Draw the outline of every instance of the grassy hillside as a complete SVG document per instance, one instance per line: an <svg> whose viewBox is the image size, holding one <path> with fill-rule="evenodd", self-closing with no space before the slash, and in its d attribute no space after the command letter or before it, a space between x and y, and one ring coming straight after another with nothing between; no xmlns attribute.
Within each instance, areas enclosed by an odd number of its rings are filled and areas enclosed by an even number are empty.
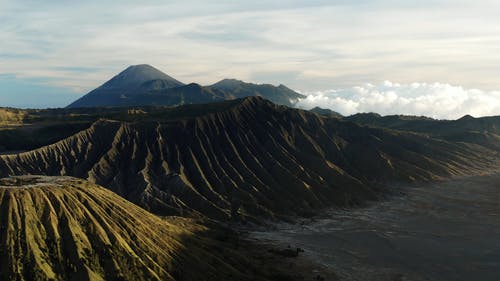
<svg viewBox="0 0 500 281"><path fill-rule="evenodd" d="M22 124L27 115L27 112L23 110L19 109L7 108L0 108L0 126L9 126L13 125Z"/></svg>
<svg viewBox="0 0 500 281"><path fill-rule="evenodd" d="M127 201L108 190L83 180L66 177L52 177L24 176L0 179L0 280L187 280L268 280L265 274L272 274L254 266L253 262L237 251L227 248L228 246L205 235L207 228L186 219L176 218L163 219L153 215Z"/></svg>

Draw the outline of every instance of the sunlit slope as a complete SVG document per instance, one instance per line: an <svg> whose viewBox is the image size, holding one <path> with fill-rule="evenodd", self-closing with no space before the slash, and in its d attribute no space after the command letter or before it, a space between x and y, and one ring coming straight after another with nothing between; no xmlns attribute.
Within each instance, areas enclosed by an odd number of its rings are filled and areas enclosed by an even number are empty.
<svg viewBox="0 0 500 281"><path fill-rule="evenodd" d="M0 108L0 126L4 126L15 125L22 123L27 114L26 111L20 109L6 108Z"/></svg>
<svg viewBox="0 0 500 281"><path fill-rule="evenodd" d="M208 240L195 236L195 232L203 231L204 227L198 226L187 220L177 219L164 220L129 202L108 190L83 180L66 177L23 177L0 179L0 280L204 280L208 276L217 280L246 280L245 273L240 273L227 263L237 264L239 258L234 255L232 260L225 259L220 252L213 252L214 247Z"/></svg>
<svg viewBox="0 0 500 281"><path fill-rule="evenodd" d="M132 122L102 120L93 124L90 128L52 145L18 155L0 156L0 172L4 175L41 174L52 175L69 175L88 179L103 186L157 214L201 214L218 219L229 219L232 210L243 217L274 217L306 213L325 206L355 204L377 196L374 188L388 182L426 180L449 176L476 173L495 167L496 152L478 144L457 143L418 134L365 127L352 123L274 104L259 97L249 97L241 100L209 105L187 106L169 110L165 117L160 114Z"/></svg>

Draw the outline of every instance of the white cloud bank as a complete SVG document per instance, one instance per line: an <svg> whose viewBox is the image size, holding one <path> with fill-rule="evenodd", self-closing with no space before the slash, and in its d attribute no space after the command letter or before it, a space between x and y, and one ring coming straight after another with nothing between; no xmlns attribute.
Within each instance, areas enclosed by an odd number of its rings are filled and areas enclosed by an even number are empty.
<svg viewBox="0 0 500 281"><path fill-rule="evenodd" d="M299 101L296 106L301 108L308 109L318 106L336 111L344 115L349 115L361 112L374 112L384 115L398 114L411 115L422 115L440 119L456 119L468 114L476 117L494 115L500 115L500 91L484 91L476 89L469 89L444 83L422 83L400 84L386 81L378 85L368 84L350 88L304 93L307 97Z"/></svg>

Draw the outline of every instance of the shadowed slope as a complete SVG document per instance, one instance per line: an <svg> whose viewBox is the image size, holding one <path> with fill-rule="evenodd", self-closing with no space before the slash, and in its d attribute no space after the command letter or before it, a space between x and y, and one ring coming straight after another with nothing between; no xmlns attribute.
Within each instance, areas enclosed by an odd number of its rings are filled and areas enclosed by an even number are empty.
<svg viewBox="0 0 500 281"><path fill-rule="evenodd" d="M332 205L349 205L375 198L377 184L392 181L430 180L445 176L467 174L492 168L495 153L487 148L477 145L449 142L420 135L365 127L332 118L326 118L310 112L275 105L259 97L250 97L239 101L226 102L215 111L205 112L182 119L158 119L158 122L144 121L133 123L110 121L98 121L89 129L53 145L29 152L0 157L0 170L4 175L25 174L69 175L89 179L158 214L203 214L218 219L227 219L233 214L248 218L261 217L273 218L293 214L308 214L314 209ZM180 107L180 114L197 110L206 106Z"/></svg>
<svg viewBox="0 0 500 281"><path fill-rule="evenodd" d="M235 254L232 260L226 260L207 238L195 237L194 232L205 231L204 227L196 225L185 219L161 219L136 206L108 190L82 180L66 177L23 177L0 179L0 280L209 280L250 280L253 276L244 272L251 269L241 265L242 273L230 266L243 260Z"/></svg>

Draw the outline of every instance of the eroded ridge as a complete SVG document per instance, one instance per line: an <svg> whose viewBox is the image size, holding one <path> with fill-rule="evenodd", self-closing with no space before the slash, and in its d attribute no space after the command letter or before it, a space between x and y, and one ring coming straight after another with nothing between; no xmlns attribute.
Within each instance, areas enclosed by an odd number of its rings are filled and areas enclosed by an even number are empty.
<svg viewBox="0 0 500 281"><path fill-rule="evenodd" d="M83 180L67 177L51 177L25 176L2 179L0 190L0 280L204 280L203 276L207 275L219 280L250 280L242 266L242 272L234 268L238 265L238 256L225 251L234 258L230 260L223 257L222 252L214 251L215 243L209 239L194 234L206 231L205 227L196 224L189 220L180 218L162 219L127 201L109 190Z"/></svg>

